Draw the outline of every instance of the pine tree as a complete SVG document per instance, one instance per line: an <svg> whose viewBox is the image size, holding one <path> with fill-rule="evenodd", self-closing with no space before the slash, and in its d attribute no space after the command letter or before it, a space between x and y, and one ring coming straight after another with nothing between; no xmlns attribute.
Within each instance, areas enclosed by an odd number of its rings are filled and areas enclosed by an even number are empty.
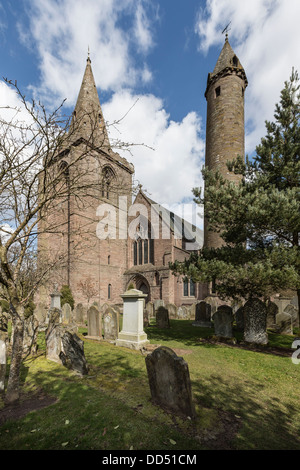
<svg viewBox="0 0 300 470"><path fill-rule="evenodd" d="M297 72L293 70L281 93L279 104L275 105L274 122L266 122L266 135L256 149L256 156L251 160L247 157L245 163L240 156L234 161L228 163L228 170L242 176L239 184L228 182L219 173L203 169L205 185L204 199L199 188L193 189L196 203L205 204L205 216L208 222L209 229L219 233L224 243L219 249L203 248L198 255L194 254L185 263L174 263L171 267L175 273L180 273L202 282L216 281L216 293L223 298L248 298L256 296L268 298L272 294L288 289L297 290L300 305L300 158L300 86Z"/></svg>

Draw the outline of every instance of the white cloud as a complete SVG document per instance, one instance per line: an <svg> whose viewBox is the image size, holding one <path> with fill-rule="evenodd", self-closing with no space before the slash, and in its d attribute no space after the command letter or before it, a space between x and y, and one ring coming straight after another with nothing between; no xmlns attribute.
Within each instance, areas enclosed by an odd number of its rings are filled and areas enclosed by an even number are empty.
<svg viewBox="0 0 300 470"><path fill-rule="evenodd" d="M136 96L127 90L115 94L109 103L105 103L102 107L107 120L112 123L115 119L119 119L132 107L130 111L122 121L116 130L113 126L109 127L111 138L145 145L131 147L132 156L125 152L119 152L134 164L137 178L152 199L161 204L173 205L177 202L186 202L192 199L192 187L199 187L202 183L201 168L204 161L204 142L200 139L201 122L196 113L192 112L186 115L181 122L171 121L169 116L165 110L162 100L152 95L144 95Z"/></svg>
<svg viewBox="0 0 300 470"><path fill-rule="evenodd" d="M67 97L67 105L74 105L81 83L88 46L91 52L92 66L97 86L101 91L114 91L112 99L106 104L100 97L105 118L111 122L123 116L138 98L140 99L119 126L120 135L115 128L111 128L111 135L127 142L142 143L154 148L154 150L141 146L132 146L132 154L122 154L135 165L136 177L153 199L160 203L174 204L193 199L191 189L202 184L201 171L204 154L204 143L200 138L201 122L195 112L188 113L180 122L171 121L165 109L162 100L152 95L136 96L132 89L137 85L148 83L152 80L152 72L146 61L146 55L154 46L153 25L159 18L154 2L149 0L87 0L83 2L79 0L30 0L28 14L30 19L28 32L24 34L24 27L19 29L24 40L37 50L41 69L40 85L35 91L37 96L41 101L59 104L61 100Z"/></svg>
<svg viewBox="0 0 300 470"><path fill-rule="evenodd" d="M59 2L52 0L29 0L28 7L29 28L25 29L24 25L19 24L19 29L22 40L37 52L40 62L41 79L36 94L44 102L55 100L56 105L67 97L69 105L73 105L76 100L82 77L82 72L89 46L94 72L98 79L97 84L103 91L120 89L125 86L132 86L139 82L151 80L151 73L145 65L137 65L135 55L139 50L145 55L153 45L151 26L151 20L147 14L148 0L139 0L137 5L135 0L84 0L64 0ZM123 15L126 17L126 29L121 27Z"/></svg>
<svg viewBox="0 0 300 470"><path fill-rule="evenodd" d="M211 46L221 47L225 37L220 33L231 20L229 35L229 40L245 69L249 83L246 93L246 107L245 114L247 126L246 131L246 152L252 152L266 133L265 120L274 120L275 103L279 101L281 91L284 85L284 81L288 80L293 67L300 72L300 58L299 54L300 34L299 22L300 12L300 0L253 0L249 2L237 0L208 0L206 10L200 10L196 26L196 30L199 35L200 41L199 49L205 54Z"/></svg>

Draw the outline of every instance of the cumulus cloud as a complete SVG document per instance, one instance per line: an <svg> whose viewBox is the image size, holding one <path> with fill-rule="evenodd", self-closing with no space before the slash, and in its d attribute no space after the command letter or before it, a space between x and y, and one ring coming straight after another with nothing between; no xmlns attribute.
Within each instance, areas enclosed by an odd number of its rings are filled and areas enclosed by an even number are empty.
<svg viewBox="0 0 300 470"><path fill-rule="evenodd" d="M73 105L76 99L82 76L82 70L89 48L91 52L94 72L98 79L97 85L104 91L118 90L126 86L131 86L151 80L151 73L144 64L140 65L136 63L136 52L140 51L144 54L148 52L153 45L151 26L152 17L147 14L151 9L148 0L101 0L96 1L92 0L65 0L61 1L47 0L27 0L28 8L28 25L19 24L20 38L30 47L37 52L40 63L40 84L34 90L39 98L46 102L55 100L57 105L67 97L69 105ZM120 20L126 18L126 29L122 28ZM135 54L131 53L134 47Z"/></svg>
<svg viewBox="0 0 300 470"><path fill-rule="evenodd" d="M260 142L261 137L266 134L265 120L273 120L275 104L279 101L280 93L284 85L284 81L288 80L293 67L300 72L299 46L300 40L299 18L300 14L300 0L254 0L248 2L233 0L207 0L205 9L200 9L196 24L196 31L199 36L199 48L202 53L206 53L211 46L222 47L224 37L221 33L226 24L230 22L229 41L244 66L249 82L246 94L246 152L251 153Z"/></svg>
<svg viewBox="0 0 300 470"><path fill-rule="evenodd" d="M32 89L37 97L46 104L57 105L67 97L67 105L74 106L82 79L88 47L90 47L93 71L98 89L111 94L112 98L107 102L100 98L105 119L112 122L127 114L117 127L109 127L110 137L134 144L141 143L145 146L131 146L131 155L123 151L118 151L135 165L135 179L141 183L149 196L159 203L176 206L192 200L191 188L202 186L201 169L204 159L204 143L199 136L202 124L196 112L190 112L179 122L172 121L165 109L163 101L153 95L138 95L133 91L135 87L149 83L152 79L152 72L147 63L147 55L155 45L154 27L159 18L159 11L155 2L148 0L88 0L84 2L80 0L26 0L28 7L28 26L20 23L19 30L22 40L37 53L40 71L40 84ZM192 220L192 209L187 217ZM136 105L126 114L136 101Z"/></svg>
<svg viewBox="0 0 300 470"><path fill-rule="evenodd" d="M140 146L131 146L131 156L123 152L124 156L134 164L136 178L142 183L143 188L152 199L158 203L171 205L180 202L189 202L192 198L191 188L202 186L201 171L204 160L204 143L199 136L201 132L201 121L195 112L188 113L181 122L173 122L164 108L164 102L153 95L134 95L128 89L114 95L111 100L103 105L104 114L110 123L130 111L117 127L109 126L111 139L118 139L122 141L144 144Z"/></svg>

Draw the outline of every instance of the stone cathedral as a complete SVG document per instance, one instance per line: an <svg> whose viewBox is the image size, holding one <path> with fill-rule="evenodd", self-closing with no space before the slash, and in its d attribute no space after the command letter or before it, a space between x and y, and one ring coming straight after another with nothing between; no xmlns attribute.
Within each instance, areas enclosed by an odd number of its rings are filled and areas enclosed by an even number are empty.
<svg viewBox="0 0 300 470"><path fill-rule="evenodd" d="M197 250L203 246L217 246L220 242L217 235L204 229L204 233L199 229L162 208L159 204L149 198L140 187L137 194L133 199L133 184L134 166L111 148L108 134L93 74L91 61L88 57L82 82L66 142L55 157L55 168L61 171L71 162L76 162L65 176L65 189L55 202L55 207L44 214L40 226L38 241L38 262L55 265L51 280L39 292L39 301L46 301L55 286L59 289L63 284L70 287L76 303L97 302L101 305L105 303L120 304L122 300L120 296L130 286L147 293L147 301L163 300L165 304L172 303L178 306L192 304L208 295L208 287L172 275L168 263L177 260L182 261L190 255L191 250ZM244 154L244 95L247 84L246 74L239 60L232 49L227 37L213 72L208 74L207 87L205 94L207 102L206 151L205 164L211 169L218 169L228 178L236 177L228 174L226 162ZM100 236L102 220L111 221L109 237ZM152 237L153 221L154 216L157 223L156 237ZM169 237L162 235L168 219ZM132 207L142 207L139 213L130 212ZM183 226L182 236L176 236ZM134 233L129 236L129 226ZM76 181L76 192L72 188Z"/></svg>

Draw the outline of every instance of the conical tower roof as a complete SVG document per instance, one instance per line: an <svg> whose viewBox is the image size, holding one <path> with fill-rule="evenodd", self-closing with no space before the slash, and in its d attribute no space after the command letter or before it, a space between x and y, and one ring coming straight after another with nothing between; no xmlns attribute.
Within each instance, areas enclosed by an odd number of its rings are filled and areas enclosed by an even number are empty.
<svg viewBox="0 0 300 470"><path fill-rule="evenodd" d="M100 147L105 151L110 150L110 144L106 127L95 82L92 70L91 61L90 57L88 57L84 74L73 115L70 131L72 135L72 141L81 138L91 142L95 146Z"/></svg>
<svg viewBox="0 0 300 470"><path fill-rule="evenodd" d="M243 67L235 53L232 48L228 40L228 36L226 34L225 42L222 49L214 69L213 72L208 74L207 88L214 82L224 75L227 75L231 73L235 73L243 78L245 82L246 87L248 83L245 71Z"/></svg>

